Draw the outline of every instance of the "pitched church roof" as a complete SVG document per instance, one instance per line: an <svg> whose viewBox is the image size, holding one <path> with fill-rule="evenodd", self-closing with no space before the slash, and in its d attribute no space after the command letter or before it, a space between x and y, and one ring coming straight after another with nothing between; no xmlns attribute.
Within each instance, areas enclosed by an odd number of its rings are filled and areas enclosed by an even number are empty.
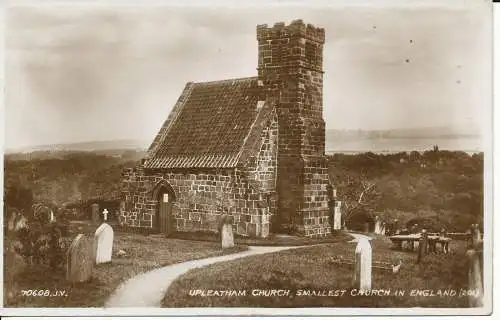
<svg viewBox="0 0 500 320"><path fill-rule="evenodd" d="M257 77L235 79L196 83L187 83L180 97L148 150L148 158L144 164L145 168L224 168L237 166L248 154L248 150L255 147L264 123L274 109L272 105L264 102L263 91Z"/></svg>

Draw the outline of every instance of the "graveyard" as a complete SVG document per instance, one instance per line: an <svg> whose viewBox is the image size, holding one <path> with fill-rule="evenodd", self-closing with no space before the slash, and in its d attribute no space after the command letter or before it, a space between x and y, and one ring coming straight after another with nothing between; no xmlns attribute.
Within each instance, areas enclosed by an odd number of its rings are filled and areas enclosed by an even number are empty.
<svg viewBox="0 0 500 320"><path fill-rule="evenodd" d="M75 230L70 230L70 234L65 238L70 240L64 261L56 267L43 264L28 265L18 256L8 255L8 262L5 266L7 272L4 289L5 305L9 307L103 307L105 302L121 283L139 274L167 265L246 250L245 246L236 246L226 249L222 249L220 243L194 241L166 238L159 235L145 235L120 232L113 232L112 227L105 223L98 225L89 222L82 224Z"/></svg>
<svg viewBox="0 0 500 320"><path fill-rule="evenodd" d="M355 279L355 264L357 243L344 242L299 248L263 255L258 259L246 258L214 265L190 271L173 282L163 300L163 307L289 307L293 308L308 307L389 307L395 308L424 307L448 308L469 306L468 296L437 295L447 289L468 288L468 262L465 256L466 242L461 240L451 241L449 254L428 254L417 264L417 253L394 250L390 240L383 236L379 236L370 241L372 250L369 286L373 295L365 295L362 290L367 285L365 280ZM211 292L246 291L246 295L201 295L192 296L192 291L201 288L213 290ZM272 293L277 289L286 290L285 296Z"/></svg>
<svg viewBox="0 0 500 320"><path fill-rule="evenodd" d="M123 167L130 165L109 157L90 154L63 156L59 159L5 160L5 172L4 231L7 230L13 210L22 211L31 222L32 204L51 202L57 226L68 231L62 238L64 244L58 267L53 267L47 263L28 263L24 257L12 254L9 245L15 238L8 232L4 232L5 256L5 305L15 307L101 307L121 284L138 274L176 263L242 251L248 246L309 246L221 263L190 271L172 283L163 302L164 307L181 306L294 306L395 306L450 307L468 305L465 298L442 298L419 296L396 297L389 299L381 297L342 297L338 298L302 295L289 299L281 297L186 297L190 289L205 288L217 289L246 288L258 289L289 288L293 290L316 291L320 289L351 288L354 266L344 261L355 259L355 245L348 234L339 231L331 238L306 238L294 236L279 237L271 235L266 239L243 238L234 233L234 248L222 249L219 233L207 234L183 232L170 236L134 233L118 228L115 221L107 221L112 230L112 250L98 255L96 245L110 237L109 227L102 226L102 220L93 222L87 207L81 216L67 213L63 210L65 202L77 202L97 198L113 200L120 185L120 174ZM357 199L364 183L375 186L365 198L364 210L378 214L387 224L387 232L392 230L391 224L397 221L398 227L404 227L407 220L418 219L421 227L427 227L430 234L440 230L444 226L450 232L463 232L474 222L481 222L482 200L482 154L470 156L459 153L428 151L416 158L414 152L405 163L398 160L408 154L380 155L368 154L352 155L338 155L329 158L329 173L338 186L338 195L346 205L351 199ZM424 257L422 263L415 263L419 255L414 251L392 249L393 244L389 238L377 235L372 241L372 288L434 288L467 287L467 272L466 243L462 240L450 241L450 254L433 254ZM72 283L81 275L68 275L66 250L80 233L85 241L96 238L96 233L106 237L98 237L92 247L95 255L74 256L78 263L82 259L96 263L90 270L81 269L83 278L90 276L86 281ZM401 261L402 265L397 275L379 266L395 266ZM366 222L358 223L347 219L347 227L354 229ZM22 226L22 219L15 223Z"/></svg>

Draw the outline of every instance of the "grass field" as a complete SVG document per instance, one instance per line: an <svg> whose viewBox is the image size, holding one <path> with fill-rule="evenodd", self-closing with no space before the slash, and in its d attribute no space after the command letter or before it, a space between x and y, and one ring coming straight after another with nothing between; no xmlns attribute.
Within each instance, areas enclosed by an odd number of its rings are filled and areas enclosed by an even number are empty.
<svg viewBox="0 0 500 320"><path fill-rule="evenodd" d="M451 244L452 253L445 255L428 255L420 264L416 263L417 253L402 252L391 250L389 240L375 239L372 241L373 261L389 262L395 264L402 260L402 267L399 273L393 275L392 271L374 269L372 276L372 289L390 290L390 296L362 296L351 294L353 266L332 264L331 257L342 256L346 258L354 258L355 243L345 243L326 244L305 248L300 248L222 263L190 271L172 283L163 301L163 307L405 307L467 307L467 297L458 297L460 289L467 287L467 266L465 256L465 244L458 240ZM457 289L457 296L411 296L411 290L419 289L438 290ZM207 290L220 291L233 290L245 290L244 296L194 296L194 290ZM273 289L291 290L284 296L261 296ZM402 296L394 296L397 289L405 292ZM338 296L327 296L335 294L336 289Z"/></svg>
<svg viewBox="0 0 500 320"><path fill-rule="evenodd" d="M113 252L123 249L128 253L126 257L113 257L111 263L97 265L94 269L90 282L72 285L68 284L65 279L65 272L62 268L55 270L45 267L28 267L23 271L17 274L15 278L14 289L6 287L3 293L13 293L6 304L7 307L102 307L109 296L117 287L122 282L138 274L163 266L178 263L185 261L232 253L245 250L246 246L237 246L231 249L222 250L219 243L181 240L166 238L160 235L153 235L147 236L135 234L115 233ZM23 296L23 290L48 290L52 292L65 290L65 296L50 297L38 296Z"/></svg>

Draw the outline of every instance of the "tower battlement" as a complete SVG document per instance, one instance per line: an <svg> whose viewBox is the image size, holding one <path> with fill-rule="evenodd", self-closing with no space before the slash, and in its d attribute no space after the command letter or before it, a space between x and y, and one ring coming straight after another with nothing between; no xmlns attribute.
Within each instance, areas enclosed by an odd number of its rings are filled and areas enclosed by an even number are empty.
<svg viewBox="0 0 500 320"><path fill-rule="evenodd" d="M271 40L279 38L288 37L298 37L323 44L325 41L325 32L324 28L318 28L311 24L305 24L302 20L298 19L293 21L288 25L283 22L277 22L271 28L266 24L257 25L257 40Z"/></svg>

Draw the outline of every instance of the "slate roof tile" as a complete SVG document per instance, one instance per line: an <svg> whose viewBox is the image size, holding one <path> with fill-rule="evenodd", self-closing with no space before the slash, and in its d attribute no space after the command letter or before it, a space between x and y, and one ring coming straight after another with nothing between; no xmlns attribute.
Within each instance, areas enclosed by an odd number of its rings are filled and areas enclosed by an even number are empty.
<svg viewBox="0 0 500 320"><path fill-rule="evenodd" d="M163 125L153 142L149 150L149 158L145 163L146 168L191 168L195 167L210 168L220 168L236 166L247 137L262 108L264 98L262 88L259 84L257 77L251 77L218 81L195 83L188 83L168 118Z"/></svg>

